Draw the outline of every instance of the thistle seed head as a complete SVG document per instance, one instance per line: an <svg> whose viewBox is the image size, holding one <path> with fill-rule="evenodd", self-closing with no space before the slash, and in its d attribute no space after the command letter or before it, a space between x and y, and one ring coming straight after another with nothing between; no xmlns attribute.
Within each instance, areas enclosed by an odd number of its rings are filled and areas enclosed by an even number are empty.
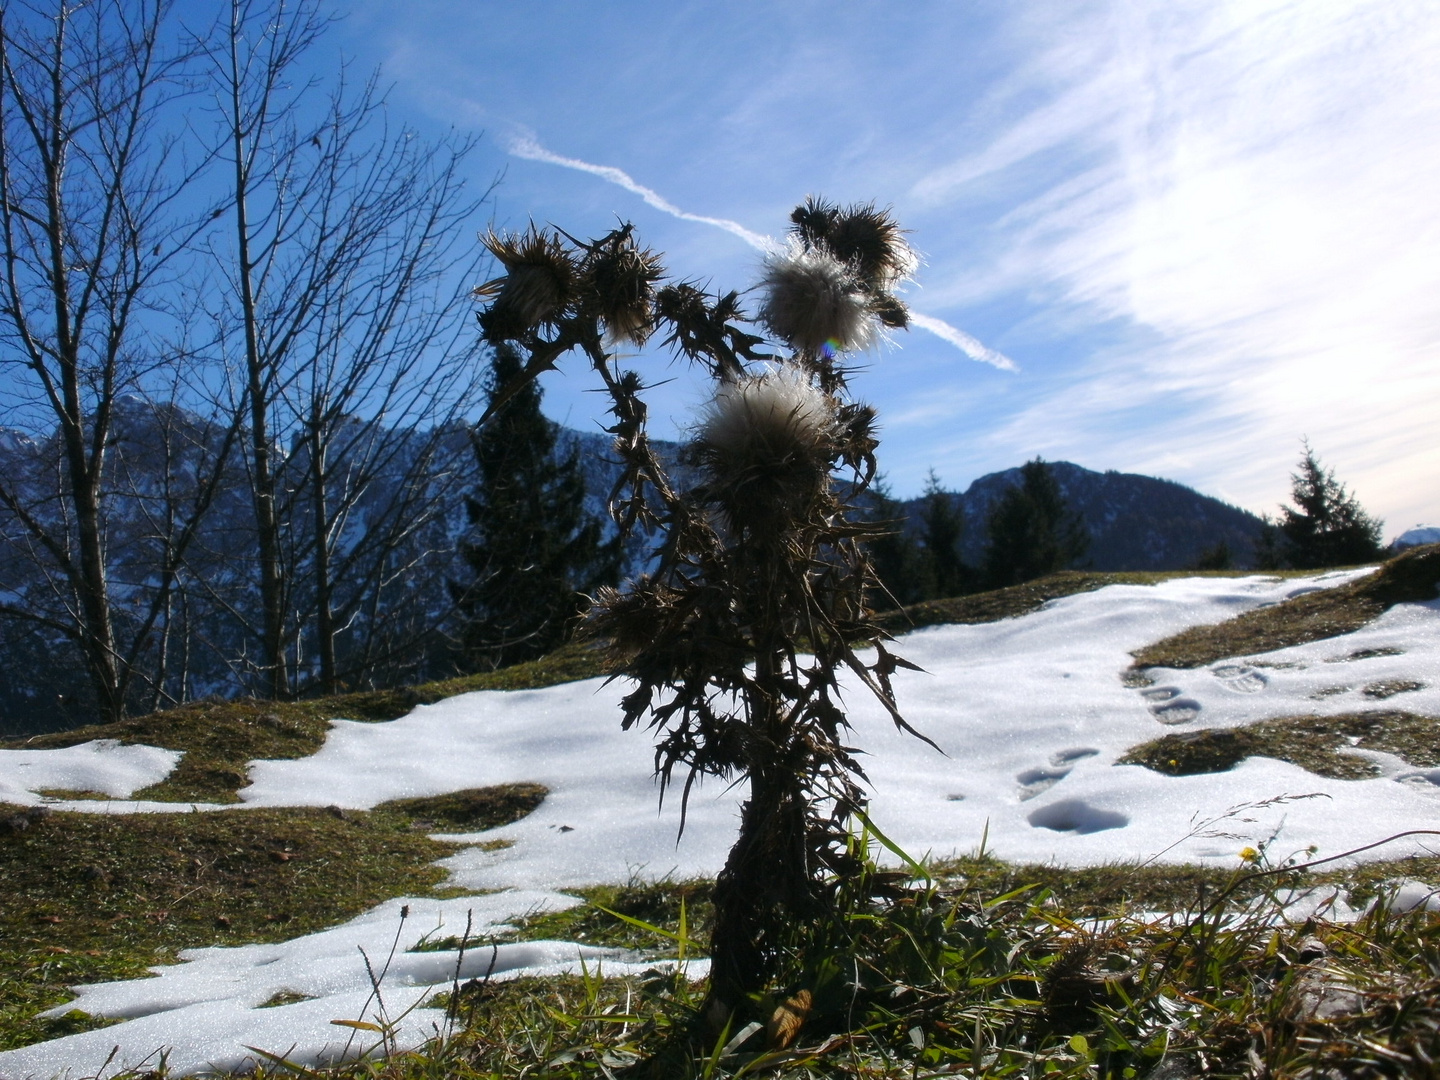
<svg viewBox="0 0 1440 1080"><path fill-rule="evenodd" d="M792 365L783 365L769 372L723 383L705 410L697 441L710 452L750 460L768 456L778 460L799 456L828 459L830 443L835 431L835 402L815 387L804 371Z"/></svg>
<svg viewBox="0 0 1440 1080"><path fill-rule="evenodd" d="M874 203L856 204L843 208L812 196L792 213L793 233L806 248L824 248L849 267L871 292L887 293L903 280L913 274L919 259L904 238L905 233L888 209L878 209Z"/></svg>
<svg viewBox="0 0 1440 1080"><path fill-rule="evenodd" d="M823 247L808 248L802 243L793 243L784 250L768 258L761 286L765 294L758 316L771 331L798 350L814 355L862 350L874 342L877 332L871 309L871 299L862 283L848 267Z"/></svg>
<svg viewBox="0 0 1440 1080"><path fill-rule="evenodd" d="M587 259L582 271L585 292L601 318L612 341L629 341L638 346L643 345L654 329L655 286L663 274L658 255L649 250L638 249L627 235L617 243L598 249Z"/></svg>
<svg viewBox="0 0 1440 1080"><path fill-rule="evenodd" d="M706 409L693 447L706 476L707 487L735 527L752 532L782 528L786 522L805 515L816 497L825 489L838 433L835 401L815 386L806 372L790 364L760 375L724 382Z"/></svg>
<svg viewBox="0 0 1440 1080"><path fill-rule="evenodd" d="M519 337L548 322L553 322L574 299L578 272L568 250L559 237L532 225L525 233L517 235L489 233L482 241L507 271L504 277L485 284L476 290L477 295L497 297L481 319L488 338L495 342Z"/></svg>

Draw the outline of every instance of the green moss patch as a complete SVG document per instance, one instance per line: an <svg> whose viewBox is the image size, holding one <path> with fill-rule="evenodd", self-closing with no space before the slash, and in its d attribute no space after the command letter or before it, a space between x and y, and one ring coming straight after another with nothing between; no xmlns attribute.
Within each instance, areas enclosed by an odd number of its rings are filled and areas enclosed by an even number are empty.
<svg viewBox="0 0 1440 1080"><path fill-rule="evenodd" d="M319 808L254 809L164 814L29 813L0 804L0 819L26 816L27 827L0 832L0 1050L106 1024L79 1013L46 1020L36 1014L68 999L70 984L143 977L151 965L172 962L183 948L286 940L335 925L395 896L434 893L447 874L433 863L456 849L422 835L434 825L480 830L516 821L538 805L546 790L534 784L508 786L384 804L369 812Z"/></svg>
<svg viewBox="0 0 1440 1080"><path fill-rule="evenodd" d="M1378 700L1384 700L1402 693L1412 692L1424 689L1425 684L1415 680L1399 679L1392 679L1379 681L1365 686L1361 691L1364 696Z"/></svg>
<svg viewBox="0 0 1440 1080"><path fill-rule="evenodd" d="M1382 565L1378 571L1345 585L1308 593L1274 606L1254 610L1215 625L1194 627L1134 652L1134 667L1198 668L1225 658L1267 652L1357 631L1396 603L1436 600L1440 577L1440 544L1411 549Z"/></svg>
<svg viewBox="0 0 1440 1080"><path fill-rule="evenodd" d="M519 820L539 806L548 792L541 784L517 783L477 789L468 789L436 796L391 801L379 805L369 812L372 822L410 831L430 833L457 833L481 831Z"/></svg>
<svg viewBox="0 0 1440 1080"><path fill-rule="evenodd" d="M1415 767L1440 767L1440 719L1399 711L1385 710L1326 716L1307 715L1266 721L1243 727L1169 734L1131 749L1118 762L1122 764L1138 764L1168 775L1177 776L1226 771L1249 756L1262 756L1287 761L1319 775L1339 779L1368 779L1379 774L1373 763L1361 757L1340 752L1346 748L1372 749L1394 754Z"/></svg>
<svg viewBox="0 0 1440 1080"><path fill-rule="evenodd" d="M257 1008L274 1008L310 1000L314 1000L312 996L298 992L285 990L274 994Z"/></svg>

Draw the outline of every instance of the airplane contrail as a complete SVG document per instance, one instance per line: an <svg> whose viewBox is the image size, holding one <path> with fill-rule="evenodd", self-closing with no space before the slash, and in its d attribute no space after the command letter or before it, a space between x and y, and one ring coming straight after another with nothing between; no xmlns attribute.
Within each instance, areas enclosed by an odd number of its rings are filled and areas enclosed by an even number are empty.
<svg viewBox="0 0 1440 1080"><path fill-rule="evenodd" d="M1019 368L1009 357L987 346L971 335L937 318L912 311L908 314L913 324L937 336L958 348L973 360L991 365L1005 371L1018 372Z"/></svg>
<svg viewBox="0 0 1440 1080"><path fill-rule="evenodd" d="M731 233L762 253L769 254L780 249L781 245L774 239L755 232L732 220L690 213L673 204L654 190L639 183L623 170L557 154L544 147L531 135L522 134L509 137L507 148L510 153L519 158L547 163L596 176L635 194L652 207L679 219L709 225ZM1006 371L1017 372L1019 368L1009 357L987 346L971 335L937 318L912 311L909 319L914 325L931 333L955 347L971 359Z"/></svg>
<svg viewBox="0 0 1440 1080"><path fill-rule="evenodd" d="M640 184L619 168L598 165L553 153L529 136L515 136L510 139L508 149L510 153L523 159L539 161L595 175L640 196L648 205L680 219L710 225L731 233L758 250L768 254L781 246L771 238L754 232L731 220L689 213L674 205L652 189Z"/></svg>

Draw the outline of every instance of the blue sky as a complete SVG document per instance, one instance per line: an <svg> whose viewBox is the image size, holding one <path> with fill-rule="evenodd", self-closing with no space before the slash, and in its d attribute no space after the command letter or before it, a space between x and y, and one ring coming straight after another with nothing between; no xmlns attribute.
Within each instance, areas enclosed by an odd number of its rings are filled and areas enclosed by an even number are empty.
<svg viewBox="0 0 1440 1080"><path fill-rule="evenodd" d="M675 274L743 290L755 281L761 258L752 237L782 234L790 208L807 194L892 205L925 260L907 297L914 310L976 339L962 348L918 327L869 355L853 389L881 411L883 467L898 494L916 494L932 466L948 488L1034 456L1173 478L1257 512L1281 503L1304 436L1386 527L1387 537L1440 513L1440 9L1434 3L1174 0L1163 3L750 2L355 0L332 40L363 67L382 65L397 117L428 130L447 125L486 136L472 166L478 184L504 172L493 209L497 225L520 228L533 218L584 236L629 219ZM634 360L653 382L668 379L651 408L657 434L674 435L704 394L701 382L658 350ZM546 383L548 411L578 428L599 420L599 400L577 364Z"/></svg>

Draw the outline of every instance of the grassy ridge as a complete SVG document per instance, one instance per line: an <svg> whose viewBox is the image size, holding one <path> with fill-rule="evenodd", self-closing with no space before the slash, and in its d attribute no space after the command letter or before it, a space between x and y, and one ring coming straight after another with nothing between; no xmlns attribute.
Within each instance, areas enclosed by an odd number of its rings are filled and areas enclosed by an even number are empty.
<svg viewBox="0 0 1440 1080"><path fill-rule="evenodd" d="M1354 632L1397 603L1434 601L1440 588L1440 544L1411 549L1382 565L1377 572L1336 588L1322 589L1274 606L1257 609L1215 625L1194 627L1134 652L1134 667L1199 668L1224 658L1266 652Z"/></svg>
<svg viewBox="0 0 1440 1080"><path fill-rule="evenodd" d="M1103 572L1071 570L1061 572L1018 585L949 599L924 601L898 610L881 614L877 620L883 630L896 635L912 630L939 624L977 624L1021 616L1037 610L1049 601L1118 584L1153 585L1173 579L1191 577L1232 577L1247 576L1249 572L1231 571L1155 571ZM1285 572L1285 576L1294 576L1296 572Z"/></svg>
<svg viewBox="0 0 1440 1080"><path fill-rule="evenodd" d="M135 719L0 742L0 749L45 749L71 746L97 739L115 739L125 744L138 743L183 752L184 756L166 780L135 793L134 798L178 802L238 802L238 790L249 782L245 767L251 760L303 758L315 753L323 743L331 718L378 722L401 718L416 707L472 691L532 689L604 674L601 651L594 645L570 644L543 658L496 671L382 691L371 691L295 701L264 701L253 699L196 701Z"/></svg>
<svg viewBox="0 0 1440 1080"><path fill-rule="evenodd" d="M607 673L602 644L572 643L543 658L504 669L413 686L294 701L204 700L112 724L94 725L22 739L0 740L0 748L60 748L106 737L184 752L176 769L162 781L135 794L136 799L183 802L237 802L239 789L247 783L246 766L252 760L301 758L317 752L333 718L380 722L402 717L418 706L477 690L535 689ZM881 615L876 622L892 635L944 623L976 624L1024 615L1055 599L1118 584L1149 585L1197 574L1190 571L1124 572L1066 571L1017 586L952 599L928 601ZM1397 590L1372 587L1365 592L1349 586L1289 602L1266 612L1309 611L1329 592L1345 594L1338 606L1345 614L1324 624L1353 629L1382 611L1374 598L1395 595ZM1216 627L1200 628L1207 649L1231 656L1256 637L1245 615ZM1181 635L1137 654L1136 666L1163 661L1151 658L1151 649L1185 667L1184 657L1199 656L1191 639ZM1398 573L1403 598L1412 598L1414 573ZM1240 577L1240 572L1204 572L1201 576ZM1291 621L1291 615L1268 614L1268 620ZM1312 631L1322 622L1301 616Z"/></svg>
<svg viewBox="0 0 1440 1080"><path fill-rule="evenodd" d="M1381 774L1373 761L1341 750L1360 748L1394 754L1416 768L1440 767L1440 719L1397 710L1378 710L1329 716L1303 715L1264 721L1237 728L1170 734L1133 748L1118 760L1122 764L1140 764L1167 775L1178 776L1226 771L1249 756L1262 756L1287 761L1318 775L1345 780L1369 779Z"/></svg>

